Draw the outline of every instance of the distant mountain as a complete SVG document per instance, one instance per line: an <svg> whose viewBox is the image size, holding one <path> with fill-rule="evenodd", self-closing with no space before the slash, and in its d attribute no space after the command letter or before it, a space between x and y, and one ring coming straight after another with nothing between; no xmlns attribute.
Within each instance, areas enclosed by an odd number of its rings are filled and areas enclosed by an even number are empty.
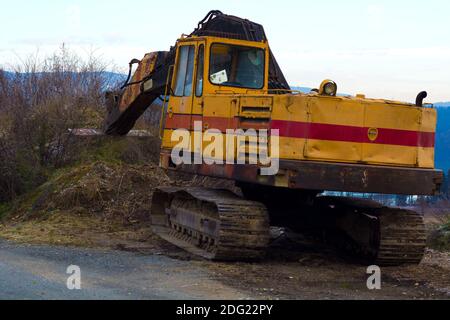
<svg viewBox="0 0 450 320"><path fill-rule="evenodd" d="M302 93L306 93L306 94L311 92L312 88L306 87L297 87L295 86L290 88L292 89L290 90L299 91ZM343 93L339 93L336 95L346 97L351 96L348 94Z"/></svg>
<svg viewBox="0 0 450 320"><path fill-rule="evenodd" d="M14 75L14 73L2 70L0 70L7 79L11 79Z"/></svg>
<svg viewBox="0 0 450 320"><path fill-rule="evenodd" d="M313 88L305 87L294 87L296 86L290 88L292 89L290 90L299 91L302 93L310 93L312 89Z"/></svg>
<svg viewBox="0 0 450 320"><path fill-rule="evenodd" d="M105 90L107 90L118 85L118 84L122 84L126 79L127 77L128 76L120 73L110 72L105 72L107 71L103 72L92 72L90 73L94 76L98 76L99 74L102 78L104 82L105 86ZM18 73L7 71L3 71L3 74L9 79L14 79L17 75L26 79L29 75L29 73ZM68 72L68 74L72 75L76 75L76 73L74 72ZM37 73L38 76L45 75L45 73Z"/></svg>
<svg viewBox="0 0 450 320"><path fill-rule="evenodd" d="M119 73L109 72L103 72L104 77L108 80L108 83L119 84L120 84L124 83L127 78L127 75Z"/></svg>
<svg viewBox="0 0 450 320"><path fill-rule="evenodd" d="M436 106L437 107L450 107L450 102L438 102L433 104Z"/></svg>

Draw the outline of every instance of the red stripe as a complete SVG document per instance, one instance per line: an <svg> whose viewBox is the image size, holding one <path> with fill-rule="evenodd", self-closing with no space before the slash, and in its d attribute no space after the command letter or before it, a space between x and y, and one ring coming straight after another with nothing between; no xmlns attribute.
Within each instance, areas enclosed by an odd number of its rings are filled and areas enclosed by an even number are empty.
<svg viewBox="0 0 450 320"><path fill-rule="evenodd" d="M435 146L435 133L429 132L411 131L405 130L387 129L381 128L383 129L379 129L379 134L377 139L375 142L371 142L368 138L366 133L367 141L368 139L371 143L386 144L399 145L416 147L420 147L431 148Z"/></svg>
<svg viewBox="0 0 450 320"><path fill-rule="evenodd" d="M315 123L295 122L291 121L273 120L272 122L271 129L280 129L280 136L285 137L309 139L335 141L363 143L383 144L416 147L434 147L435 143L435 133L393 129L382 128L378 128L378 138L374 141L370 140L368 134L369 128Z"/></svg>
<svg viewBox="0 0 450 320"><path fill-rule="evenodd" d="M269 121L257 121L250 119L246 119L217 117L203 117L200 115L192 115L192 119L190 114L173 114L172 117L167 117L165 129L169 129L173 130L178 129L194 129L194 121L202 121L204 126L207 125L208 128L215 129L219 130L225 133L229 129L236 130L234 129L240 128L245 130L248 129L253 129L257 130L269 128Z"/></svg>
<svg viewBox="0 0 450 320"><path fill-rule="evenodd" d="M378 138L374 141L370 140L368 134L369 128L362 127L338 125L277 120L271 120L270 129L279 129L281 137L298 138L320 140L362 143L394 145L414 147L426 147L430 148L435 146L435 133L431 132L425 132L382 128L378 128ZM236 129L241 127L239 118L207 117L202 118L200 115L180 114L175 114L171 117L167 117L166 124L166 129L193 129L193 125L194 121L203 121L203 125L208 125L208 129L217 129L225 133L227 129ZM268 124L259 123L255 122L253 129L259 130L260 129L268 128ZM243 129L247 129L252 124L248 122Z"/></svg>
<svg viewBox="0 0 450 320"><path fill-rule="evenodd" d="M193 125L194 121L202 121L202 116L197 115L185 114L175 114L171 117L167 116L166 119L166 124L165 128L168 129L189 129L193 128Z"/></svg>

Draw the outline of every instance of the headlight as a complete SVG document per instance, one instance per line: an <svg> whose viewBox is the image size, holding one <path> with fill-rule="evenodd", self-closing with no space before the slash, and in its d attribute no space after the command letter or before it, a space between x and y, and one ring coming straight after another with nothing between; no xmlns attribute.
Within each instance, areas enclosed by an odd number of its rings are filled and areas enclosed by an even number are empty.
<svg viewBox="0 0 450 320"><path fill-rule="evenodd" d="M337 85L334 81L328 80L326 80L322 82L319 93L323 95L334 96L336 96L337 92Z"/></svg>

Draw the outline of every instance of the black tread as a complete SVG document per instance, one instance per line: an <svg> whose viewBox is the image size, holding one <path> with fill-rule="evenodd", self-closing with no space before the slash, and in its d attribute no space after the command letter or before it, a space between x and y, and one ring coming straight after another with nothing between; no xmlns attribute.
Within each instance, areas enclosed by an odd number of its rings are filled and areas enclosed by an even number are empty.
<svg viewBox="0 0 450 320"><path fill-rule="evenodd" d="M207 215L219 223L218 237L214 239L209 236L187 226L172 225L168 217L166 225L159 224L154 226L154 232L166 240L194 254L210 260L229 261L246 260L256 260L264 257L266 249L269 243L270 233L269 217L265 206L257 202L245 200L229 191L203 188L190 188L186 189L172 188L162 188L155 191L153 202L158 203L167 199L165 206L170 212L170 205L177 199L184 199L178 203L184 205L183 209L192 213L203 216ZM199 212L197 208L215 207L215 212ZM152 215L162 215L161 211L152 211ZM205 240L200 243L200 235ZM162 221L161 217L155 220Z"/></svg>

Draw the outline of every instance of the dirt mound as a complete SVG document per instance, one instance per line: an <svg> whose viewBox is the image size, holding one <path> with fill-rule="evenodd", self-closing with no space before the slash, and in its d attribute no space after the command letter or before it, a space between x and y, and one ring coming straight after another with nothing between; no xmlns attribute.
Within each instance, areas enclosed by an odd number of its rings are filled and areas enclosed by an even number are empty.
<svg viewBox="0 0 450 320"><path fill-rule="evenodd" d="M81 214L88 214L107 219L121 219L125 222L134 223L148 220L151 204L152 193L155 188L162 185L170 185L171 181L161 169L153 164L138 165L114 164L103 162L97 162L92 164L79 166L57 175L39 189L37 194L28 205L20 209L15 219L27 219L34 218L42 212L71 211Z"/></svg>
<svg viewBox="0 0 450 320"><path fill-rule="evenodd" d="M152 236L149 221L152 197L155 187L173 184L164 171L154 164L135 165L120 163L110 163L101 161L90 164L81 165L66 169L57 173L46 183L19 201L11 209L0 224L0 237L21 242L74 245L111 247L127 245L127 241L147 242Z"/></svg>

